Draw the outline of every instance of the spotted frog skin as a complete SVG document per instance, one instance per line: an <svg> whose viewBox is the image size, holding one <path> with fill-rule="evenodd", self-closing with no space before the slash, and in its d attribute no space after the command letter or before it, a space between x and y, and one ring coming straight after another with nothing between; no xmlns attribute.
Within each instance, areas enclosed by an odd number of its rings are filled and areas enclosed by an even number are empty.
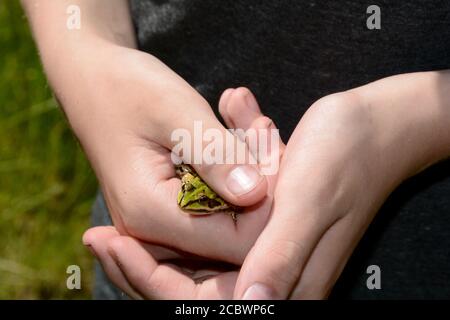
<svg viewBox="0 0 450 320"><path fill-rule="evenodd" d="M223 199L204 182L191 166L184 164L175 166L177 175L182 180L181 189L178 194L177 202L180 208L194 215L204 215L219 212L228 212L236 223L236 214L242 209L227 202Z"/></svg>

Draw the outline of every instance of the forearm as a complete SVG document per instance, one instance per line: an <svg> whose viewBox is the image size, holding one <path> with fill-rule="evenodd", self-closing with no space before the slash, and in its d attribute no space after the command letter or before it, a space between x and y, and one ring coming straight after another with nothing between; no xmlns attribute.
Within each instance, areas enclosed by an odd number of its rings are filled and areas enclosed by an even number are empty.
<svg viewBox="0 0 450 320"><path fill-rule="evenodd" d="M100 83L107 81L112 82L115 66L120 64L118 56L130 48L136 48L134 30L132 24L127 0L21 0L22 4L28 17L50 85L73 125L76 117L88 107L80 102L80 96L85 95L92 88L100 89ZM79 8L81 25L79 29L68 26L68 21L74 14L68 8L74 5Z"/></svg>
<svg viewBox="0 0 450 320"><path fill-rule="evenodd" d="M79 84L83 77L82 72L86 78L88 71L97 67L99 60L108 61L109 49L112 46L135 47L135 38L127 0L22 0L22 4L28 16L44 67L46 71L49 81L58 97L65 88ZM80 7L80 29L72 29L67 26L67 22L71 15L66 11L72 4Z"/></svg>
<svg viewBox="0 0 450 320"><path fill-rule="evenodd" d="M147 129L151 120L161 126L168 124L174 110L163 107L174 105L188 101L200 112L206 111L213 114L207 102L185 81L155 57L144 52L135 49L135 39L127 0L22 0L28 15L40 50L42 59L50 85L63 108L79 140L92 140L92 136L98 134L99 124L104 125L104 120L115 121L114 126L107 130L118 130L119 126L137 120L130 118L137 117ZM72 4L80 7L82 21L80 30L67 28L67 8ZM170 142L170 134L163 134L165 142ZM162 112L155 112L160 106Z"/></svg>
<svg viewBox="0 0 450 320"><path fill-rule="evenodd" d="M383 79L353 90L363 99L363 104L371 116L377 133L377 143L382 146L385 153L380 156L380 161L386 161L386 165L396 168L401 162L400 179L411 176L431 165L450 156L450 95L450 71L435 71L400 75Z"/></svg>
<svg viewBox="0 0 450 320"><path fill-rule="evenodd" d="M22 4L28 16L37 41L42 53L51 55L53 51L68 45L78 46L92 38L100 38L122 46L131 47L135 47L135 38L127 0L21 0ZM71 29L66 26L70 15L67 11L68 8L74 5L80 8L81 25L80 29ZM57 52L53 53L56 57Z"/></svg>

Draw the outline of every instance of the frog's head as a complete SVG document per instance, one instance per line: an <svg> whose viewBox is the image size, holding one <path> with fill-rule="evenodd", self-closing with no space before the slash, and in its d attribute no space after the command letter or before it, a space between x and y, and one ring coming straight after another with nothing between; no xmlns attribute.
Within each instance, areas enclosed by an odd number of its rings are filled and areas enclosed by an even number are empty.
<svg viewBox="0 0 450 320"><path fill-rule="evenodd" d="M228 211L232 209L232 207L214 192L200 177L189 172L185 172L182 178L182 186L178 196L178 203L181 208L185 210L189 210L206 214L219 211Z"/></svg>

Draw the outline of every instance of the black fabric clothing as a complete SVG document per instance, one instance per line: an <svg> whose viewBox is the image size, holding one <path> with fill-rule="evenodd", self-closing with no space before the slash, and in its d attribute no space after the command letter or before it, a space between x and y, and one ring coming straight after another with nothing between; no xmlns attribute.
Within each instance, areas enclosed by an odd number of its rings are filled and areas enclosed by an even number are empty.
<svg viewBox="0 0 450 320"><path fill-rule="evenodd" d="M450 1L394 1L380 0L376 2L356 0L324 1L205 0L131 0L131 7L140 49L155 55L185 79L215 107L221 92L228 87L247 86L254 92L265 114L272 118L279 128L283 139L287 140L301 117L314 101L329 94L349 89L395 74L445 69L450 68ZM389 298L450 298L450 161L435 166L406 182L390 196L356 250L332 293L331 298L361 298L366 299ZM381 267L382 290L368 290L366 286L366 268L373 264ZM366 27L367 9L373 3L381 8L381 30L370 30Z"/></svg>
<svg viewBox="0 0 450 320"><path fill-rule="evenodd" d="M373 3L369 1L322 1L210 0L131 0L132 12L136 27L140 49L155 55L196 88L215 107L219 96L225 88L245 85L255 92L264 112L274 119L280 126L282 137L287 140L301 116L314 101L326 95L358 86L390 75L418 71L445 69L450 65L450 1L378 1L381 11L381 30L368 30L366 26L367 7Z"/></svg>

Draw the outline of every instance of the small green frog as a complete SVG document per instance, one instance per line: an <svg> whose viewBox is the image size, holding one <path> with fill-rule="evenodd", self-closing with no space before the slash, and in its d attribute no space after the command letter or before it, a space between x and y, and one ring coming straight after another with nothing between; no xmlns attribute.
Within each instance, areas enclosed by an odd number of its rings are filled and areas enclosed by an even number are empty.
<svg viewBox="0 0 450 320"><path fill-rule="evenodd" d="M194 215L202 215L211 214L217 212L226 212L230 214L234 222L236 223L237 219L236 215L242 208L233 205L225 201L204 182L191 166L184 164L180 164L175 167L176 169L177 176L181 178L182 185L178 195L177 201L180 208Z"/></svg>

